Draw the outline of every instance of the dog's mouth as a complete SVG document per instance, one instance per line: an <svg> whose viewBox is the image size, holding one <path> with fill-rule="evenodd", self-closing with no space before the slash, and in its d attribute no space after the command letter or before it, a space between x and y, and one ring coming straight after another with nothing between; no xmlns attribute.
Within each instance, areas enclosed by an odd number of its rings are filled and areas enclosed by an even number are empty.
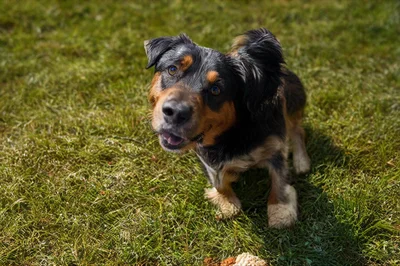
<svg viewBox="0 0 400 266"><path fill-rule="evenodd" d="M173 133L169 131L164 130L159 133L160 142L162 146L163 147L168 150L173 151L177 151L181 149L187 145L192 142L197 142L201 141L204 135L205 134L201 133L192 138L188 138L181 136L179 136L175 133Z"/></svg>
<svg viewBox="0 0 400 266"><path fill-rule="evenodd" d="M160 137L163 145L164 146L169 149L178 149L182 147L183 146L183 144L188 140L184 138L176 135L172 133L165 131L164 131L160 133Z"/></svg>

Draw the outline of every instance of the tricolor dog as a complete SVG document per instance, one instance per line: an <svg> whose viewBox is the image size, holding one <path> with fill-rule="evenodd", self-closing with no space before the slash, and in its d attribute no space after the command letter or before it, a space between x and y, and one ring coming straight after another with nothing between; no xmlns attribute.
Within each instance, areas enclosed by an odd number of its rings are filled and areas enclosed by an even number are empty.
<svg viewBox="0 0 400 266"><path fill-rule="evenodd" d="M196 44L184 34L172 37L162 37L145 41L145 48L148 59L147 68L155 66L155 74L150 86L149 99L152 105L152 127L158 135L161 146L168 151L179 152L194 149L206 171L212 188L206 191L206 197L219 208L222 217L232 217L240 212L242 205L230 185L238 179L239 174L253 167L268 168L272 186L268 201L268 225L277 228L289 227L295 223L298 216L296 191L289 178L287 161L290 143L293 154L293 164L296 174L308 172L310 165L310 160L306 152L304 131L301 125L306 98L305 92L301 82L295 74L286 68L280 44L271 32L264 28L248 31L234 40L231 51L226 54Z"/></svg>

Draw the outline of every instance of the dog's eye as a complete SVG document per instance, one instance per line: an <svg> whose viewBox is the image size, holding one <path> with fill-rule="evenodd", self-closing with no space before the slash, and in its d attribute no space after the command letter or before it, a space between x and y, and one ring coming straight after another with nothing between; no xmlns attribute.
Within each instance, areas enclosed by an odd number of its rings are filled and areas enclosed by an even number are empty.
<svg viewBox="0 0 400 266"><path fill-rule="evenodd" d="M175 75L177 71L177 67L173 65L172 65L168 67L168 72L171 76Z"/></svg>
<svg viewBox="0 0 400 266"><path fill-rule="evenodd" d="M221 91L219 87L215 85L213 85L210 89L211 94L215 96L219 95Z"/></svg>

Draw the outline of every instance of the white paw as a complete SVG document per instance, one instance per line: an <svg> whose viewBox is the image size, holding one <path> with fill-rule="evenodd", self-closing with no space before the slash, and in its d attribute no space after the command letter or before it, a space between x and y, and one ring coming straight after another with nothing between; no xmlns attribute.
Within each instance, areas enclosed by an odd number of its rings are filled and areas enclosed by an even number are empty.
<svg viewBox="0 0 400 266"><path fill-rule="evenodd" d="M286 203L270 204L268 206L268 221L269 227L281 229L281 228L285 228L293 226L297 220L298 215L297 208L297 197L295 189L291 186L288 185L285 190L287 198L288 199Z"/></svg>
<svg viewBox="0 0 400 266"><path fill-rule="evenodd" d="M225 195L220 193L215 189L217 188L208 188L210 189L205 189L205 197L210 200L210 202L218 207L220 212L219 218L228 218L232 217L236 215L240 212L241 208L241 204L238 198L234 195L228 197Z"/></svg>
<svg viewBox="0 0 400 266"><path fill-rule="evenodd" d="M304 153L300 154L294 154L293 157L293 165L295 169L296 174L303 174L309 172L310 168L310 159L307 154L308 153Z"/></svg>

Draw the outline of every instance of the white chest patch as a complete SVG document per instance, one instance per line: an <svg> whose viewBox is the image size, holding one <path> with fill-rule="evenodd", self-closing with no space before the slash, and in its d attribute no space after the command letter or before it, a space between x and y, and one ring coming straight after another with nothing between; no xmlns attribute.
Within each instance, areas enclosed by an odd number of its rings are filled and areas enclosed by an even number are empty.
<svg viewBox="0 0 400 266"><path fill-rule="evenodd" d="M214 168L208 164L202 157L198 155L198 156L205 167L207 171L211 185L217 188L221 185L224 177L225 173L230 172L236 172L238 173L243 172L253 167L258 167L262 168L267 167L268 160L277 152L280 151L286 156L287 152L286 143L279 138L274 136L272 136L267 138L264 144L254 149L248 154L236 157L229 161L225 162L219 166Z"/></svg>
<svg viewBox="0 0 400 266"><path fill-rule="evenodd" d="M197 154L197 155L205 167L208 175L209 179L210 182L213 187L218 187L220 183L220 181L218 178L218 171L213 168L208 164L205 161L201 156Z"/></svg>

